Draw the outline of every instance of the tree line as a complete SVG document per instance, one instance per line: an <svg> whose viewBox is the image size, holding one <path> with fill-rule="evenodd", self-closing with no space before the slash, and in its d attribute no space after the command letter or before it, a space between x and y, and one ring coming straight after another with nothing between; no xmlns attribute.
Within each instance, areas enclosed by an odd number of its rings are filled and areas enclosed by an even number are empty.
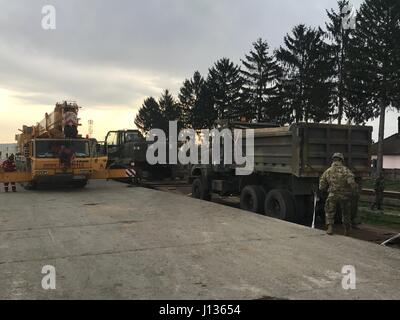
<svg viewBox="0 0 400 320"><path fill-rule="evenodd" d="M177 98L174 98L168 90L164 91L158 100L152 97L146 98L136 116L135 123L138 129L145 133L154 128L158 128L168 131L168 121L178 121L179 128L210 129L218 118L233 121L244 119L254 122L271 122L281 125L297 122L328 122L362 124L381 115L381 126L384 125L384 115L387 108L400 109L400 0L365 0L358 11L356 29L343 29L343 10L349 3L345 0L339 0L337 8L326 10L327 20L324 27L313 27L300 24L296 26L284 37L282 46L272 51L267 41L261 38L254 42L251 51L244 55L240 65L236 64L228 58L219 59L209 70L205 77L196 71L191 78L184 81Z"/></svg>

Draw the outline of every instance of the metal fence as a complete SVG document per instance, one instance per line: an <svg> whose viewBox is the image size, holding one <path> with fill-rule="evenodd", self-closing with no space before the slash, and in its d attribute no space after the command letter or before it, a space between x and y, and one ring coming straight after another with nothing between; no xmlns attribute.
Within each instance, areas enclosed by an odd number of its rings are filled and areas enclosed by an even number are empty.
<svg viewBox="0 0 400 320"><path fill-rule="evenodd" d="M385 179L390 180L399 180L400 182L400 169L385 169L384 172Z"/></svg>
<svg viewBox="0 0 400 320"><path fill-rule="evenodd" d="M383 171L385 179L387 180L394 181L400 181L400 169L384 169ZM371 173L371 177L374 178L376 177L376 169L373 169Z"/></svg>

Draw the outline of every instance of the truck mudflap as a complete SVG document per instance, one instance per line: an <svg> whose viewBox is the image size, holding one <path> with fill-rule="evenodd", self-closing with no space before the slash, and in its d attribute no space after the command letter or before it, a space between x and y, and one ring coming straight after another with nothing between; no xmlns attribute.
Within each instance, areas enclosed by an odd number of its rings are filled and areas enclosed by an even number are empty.
<svg viewBox="0 0 400 320"><path fill-rule="evenodd" d="M0 183L14 182L18 183L23 182L28 182L32 180L32 174L29 172L0 172Z"/></svg>

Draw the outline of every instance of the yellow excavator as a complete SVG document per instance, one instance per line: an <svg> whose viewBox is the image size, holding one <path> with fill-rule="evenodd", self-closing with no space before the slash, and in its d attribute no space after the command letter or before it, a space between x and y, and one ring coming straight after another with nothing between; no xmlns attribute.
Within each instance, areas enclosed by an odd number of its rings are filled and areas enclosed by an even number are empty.
<svg viewBox="0 0 400 320"><path fill-rule="evenodd" d="M15 158L17 171L13 172L0 171L0 183L9 182L26 183L24 188L33 189L39 186L66 185L83 188L90 179L109 179L124 178L128 176L126 169L107 169L108 155L101 154L95 139L85 138L78 134L79 120L78 115L79 107L76 102L64 101L56 104L54 111L50 114L46 114L42 121L33 126L23 126L20 134L16 135L16 139L18 147L18 152Z"/></svg>

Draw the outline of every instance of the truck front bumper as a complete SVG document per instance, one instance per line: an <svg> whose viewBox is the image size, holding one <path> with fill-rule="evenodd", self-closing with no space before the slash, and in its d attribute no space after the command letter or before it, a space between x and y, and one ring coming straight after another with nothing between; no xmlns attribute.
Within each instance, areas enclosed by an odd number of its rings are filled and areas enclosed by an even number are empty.
<svg viewBox="0 0 400 320"><path fill-rule="evenodd" d="M35 176L33 180L37 183L40 184L53 184L62 185L80 181L86 181L88 180L86 176L82 175L75 175L71 173L58 173L54 175L39 175Z"/></svg>

